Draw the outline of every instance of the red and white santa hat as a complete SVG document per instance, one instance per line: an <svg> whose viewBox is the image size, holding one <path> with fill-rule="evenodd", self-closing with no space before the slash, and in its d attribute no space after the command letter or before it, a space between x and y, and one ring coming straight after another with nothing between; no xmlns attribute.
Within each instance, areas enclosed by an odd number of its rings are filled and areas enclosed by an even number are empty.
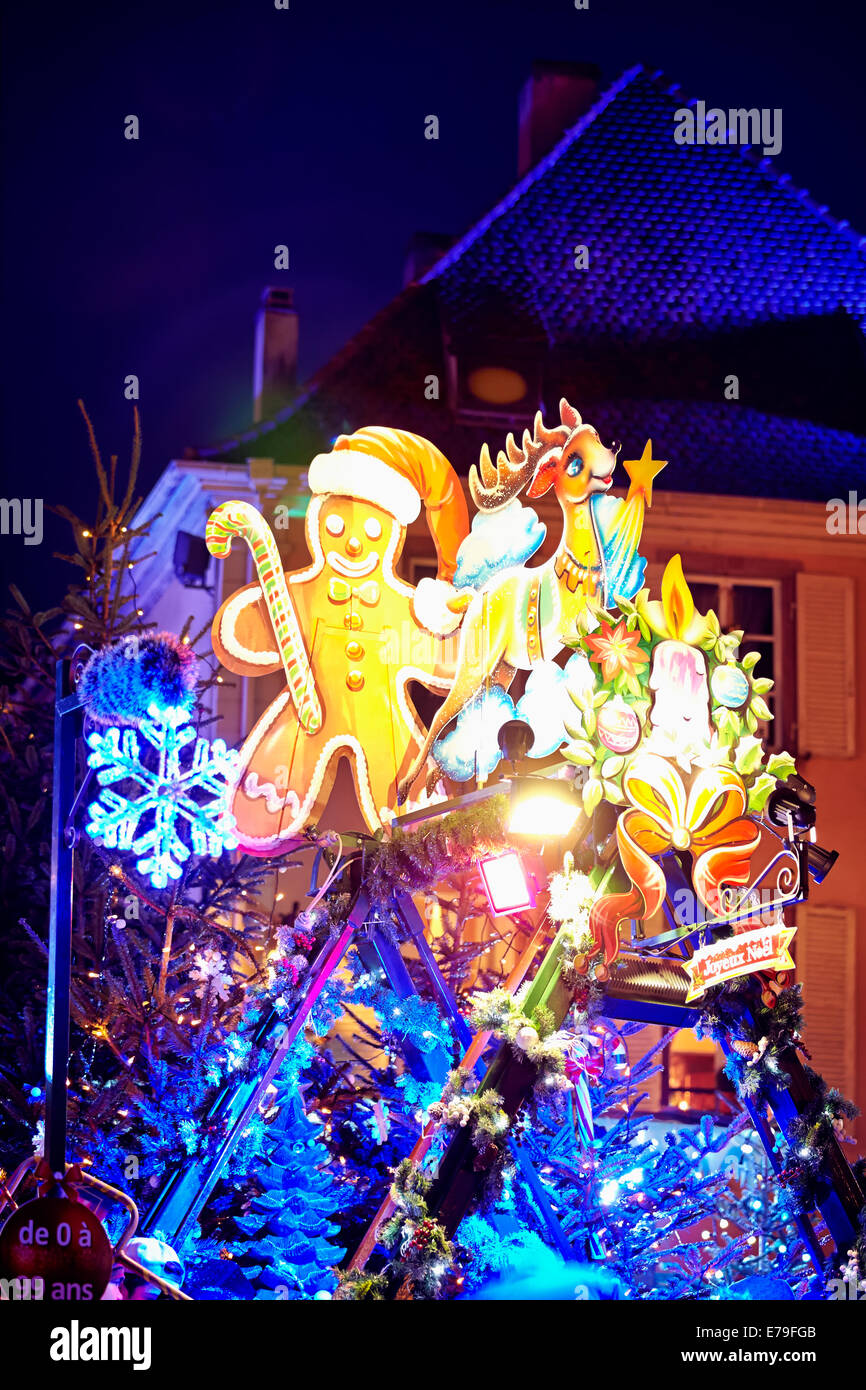
<svg viewBox="0 0 866 1390"><path fill-rule="evenodd" d="M371 502L387 511L405 528L420 515L422 502L426 510L427 523L437 549L439 579L450 581L454 573L459 545L469 531L467 506L459 480L449 461L430 441L406 431L376 426L370 426L336 439L330 452L316 455L309 466L309 487L314 494L341 495Z"/></svg>

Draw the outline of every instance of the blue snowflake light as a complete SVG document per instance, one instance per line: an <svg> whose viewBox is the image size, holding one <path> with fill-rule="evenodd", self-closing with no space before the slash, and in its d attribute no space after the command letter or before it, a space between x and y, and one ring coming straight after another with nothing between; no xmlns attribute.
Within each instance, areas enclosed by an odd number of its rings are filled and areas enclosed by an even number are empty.
<svg viewBox="0 0 866 1390"><path fill-rule="evenodd" d="M225 850L238 847L227 799L238 769L238 753L228 750L223 739L197 738L187 710L179 707L162 708L153 703L137 729L115 727L89 734L89 766L96 770L101 793L90 806L87 833L100 844L138 855L137 868L157 888L165 888L170 880L178 879L190 854L218 856ZM137 783L141 795L124 795L111 788L117 782ZM139 741L141 734L158 756L147 756ZM179 832L188 826L188 844Z"/></svg>

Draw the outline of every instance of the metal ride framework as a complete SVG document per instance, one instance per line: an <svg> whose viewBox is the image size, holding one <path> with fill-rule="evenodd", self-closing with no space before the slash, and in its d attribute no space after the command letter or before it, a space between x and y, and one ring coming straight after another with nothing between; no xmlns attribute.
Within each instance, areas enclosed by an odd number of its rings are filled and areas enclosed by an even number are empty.
<svg viewBox="0 0 866 1390"><path fill-rule="evenodd" d="M397 893L389 907L390 928L385 932L364 887L364 851L361 847L346 854L337 881L339 892L350 892L350 908L338 936L324 944L311 964L290 1020L274 1012L262 1022L253 1042L266 1054L257 1074L226 1081L213 1102L207 1121L222 1123L223 1135L216 1153L202 1161L185 1161L168 1174L141 1225L144 1231L158 1230L180 1253L234 1149L326 985L354 944L371 974L380 976L401 999L418 992L395 936L418 956L432 993L450 1023L463 1055L460 1064L478 1074L480 1087L497 1089L508 1115L516 1116L532 1088L535 1070L503 1043L484 1064L490 1034L472 1035L425 936L423 921L409 893ZM65 662L58 666L55 738L48 1015L46 1033L46 1157L54 1175L66 1175L66 1084L68 1069L73 855L76 839L75 752L82 725L80 702L71 690ZM609 1020L687 1028L698 1021L700 1009L686 1001L691 980L684 966L698 944L712 942L715 929L749 913L746 905L729 896L724 917L682 926L673 905L690 882L678 853L670 853L661 861L668 887L664 908L669 930L643 941L637 927L604 981L601 1014ZM852 1244L866 1196L834 1136L827 1157L828 1180L814 1213L798 1217L798 1227L817 1270L823 1268L827 1236L842 1253ZM526 1014L544 1004L561 1027L572 1003L572 990L560 976L560 932L550 941L544 900L520 919L530 924L529 939L503 986L514 993L545 950L522 1004ZM483 1175L474 1170L471 1136L463 1129L451 1140L438 1163L427 1207L452 1236L476 1197ZM815 1095L807 1073L793 1047L781 1060L788 1079L773 1086L768 1107L784 1133ZM592 877L597 887L616 882L620 873L614 839L603 807L572 836L574 846L595 859ZM802 901L808 894L807 852L790 819L777 859L791 859L778 881L778 905ZM594 1252L576 1252L565 1237L545 1189L520 1146L512 1142L512 1154L543 1215L552 1242L567 1259ZM130 1199L90 1175L83 1180L125 1205L131 1218L114 1256L175 1299L188 1297L136 1264L123 1250L139 1217ZM455 1060L439 1046L427 1053L407 1047L406 1063L416 1077L444 1083ZM362 1269L376 1249L377 1228L393 1206L387 1194L350 1263ZM775 1172L782 1167L764 1111L743 1101ZM14 1190L38 1160L25 1160L0 1194L0 1214L14 1202ZM433 1142L432 1126L417 1141L411 1157L420 1162ZM748 986L755 1006L760 1000L760 985L752 979ZM722 1048L729 1054L734 1040L726 1039Z"/></svg>
<svg viewBox="0 0 866 1390"><path fill-rule="evenodd" d="M185 1241L247 1123L326 984L354 943L370 973L379 975L401 999L418 992L400 949L381 925L382 908L373 909L364 887L362 848L346 856L339 891L351 891L351 906L339 937L322 947L307 976L302 997L289 1023L274 1015L262 1024L256 1042L273 1041L273 1053L257 1077L227 1083L215 1102L208 1120L222 1119L227 1127L218 1152L206 1165L183 1165L169 1176L145 1220L145 1227L171 1232L178 1247ZM700 1018L700 1006L687 1002L691 981L685 966L697 945L712 942L715 928L727 928L735 915L729 898L726 916L683 927L673 907L689 881L679 856L671 852L663 862L668 888L664 909L669 931L644 941L633 922L631 940L613 965L603 986L601 1016L611 1021L691 1028ZM421 963L432 993L449 1020L463 1054L458 1064L477 1073L481 1088L495 1088L510 1116L516 1115L532 1090L535 1069L503 1043L484 1064L490 1034L472 1035L424 934L424 924L411 895L396 893L389 910L390 927ZM797 1226L815 1268L821 1270L829 1252L821 1247L831 1237L837 1251L846 1251L853 1240L866 1197L835 1136L831 1141L827 1162L830 1179L814 1213L797 1218ZM530 923L529 939L503 987L515 993L544 950L522 1006L529 1015L539 1004L549 1008L560 1027L572 1003L572 989L560 979L560 934L551 941L544 902L521 919ZM463 1129L450 1141L436 1168L427 1208L452 1237L476 1197L484 1176L476 1171L471 1136ZM772 1087L767 1105L783 1133L814 1097L812 1082L793 1047L780 1060L788 1077ZM596 1251L576 1252L564 1234L545 1189L521 1147L510 1140L512 1155L540 1208L554 1246L567 1258ZM778 903L800 902L809 893L805 850L792 826L780 854L791 860ZM596 833L586 819L576 835L577 846L592 854L594 841L603 842L607 865L597 864L591 875L598 887L612 883L619 871L612 836ZM426 1054L408 1047L406 1063L416 1077L443 1083L455 1062L439 1046ZM394 1208L387 1194L350 1262L353 1268L362 1269L377 1249L377 1229ZM783 1167L765 1111L747 1099L743 1102L776 1173ZM413 1161L421 1162L433 1143L433 1126L427 1126L411 1153ZM761 985L753 978L746 986L754 1008L760 1001ZM722 1049L729 1056L734 1039L726 1038Z"/></svg>

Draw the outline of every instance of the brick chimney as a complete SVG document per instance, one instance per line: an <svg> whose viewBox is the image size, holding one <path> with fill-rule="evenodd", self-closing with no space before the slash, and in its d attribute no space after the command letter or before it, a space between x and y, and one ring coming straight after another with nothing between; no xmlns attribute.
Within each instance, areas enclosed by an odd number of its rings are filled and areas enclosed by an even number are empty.
<svg viewBox="0 0 866 1390"><path fill-rule="evenodd" d="M257 422L269 419L292 400L296 388L298 349L298 317L293 305L293 289L272 287L264 290L256 321L254 357L253 406L253 420Z"/></svg>
<svg viewBox="0 0 866 1390"><path fill-rule="evenodd" d="M530 76L521 91L519 109L518 174L520 178L551 151L565 133L593 104L598 96L601 71L595 64L579 62L552 62L538 61L533 64Z"/></svg>

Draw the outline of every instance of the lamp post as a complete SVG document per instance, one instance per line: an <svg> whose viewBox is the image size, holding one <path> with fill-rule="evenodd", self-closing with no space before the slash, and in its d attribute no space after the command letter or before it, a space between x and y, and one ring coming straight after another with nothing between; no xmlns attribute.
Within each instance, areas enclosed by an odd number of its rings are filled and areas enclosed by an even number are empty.
<svg viewBox="0 0 866 1390"><path fill-rule="evenodd" d="M66 1163L67 1084L69 1051L71 956L74 848L76 837L73 824L76 749L83 722L81 702L72 688L82 661L77 652L71 662L59 661L56 666L50 895L50 927L45 1052L46 1103L44 1153L53 1173L64 1175Z"/></svg>

